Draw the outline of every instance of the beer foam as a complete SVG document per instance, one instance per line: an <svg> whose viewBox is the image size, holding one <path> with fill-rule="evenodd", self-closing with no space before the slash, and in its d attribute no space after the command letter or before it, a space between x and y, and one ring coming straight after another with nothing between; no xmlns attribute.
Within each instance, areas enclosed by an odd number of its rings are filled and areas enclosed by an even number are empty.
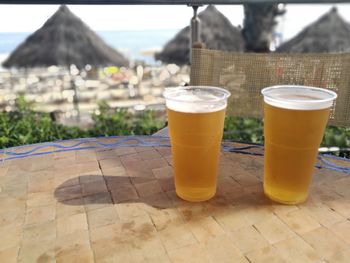
<svg viewBox="0 0 350 263"><path fill-rule="evenodd" d="M264 96L264 101L270 105L277 107L289 109L302 110L314 110L321 109L330 108L337 96L335 92L328 90L319 88L304 86L299 86L288 85L284 86L275 86L266 88L261 91Z"/></svg>
<svg viewBox="0 0 350 263"><path fill-rule="evenodd" d="M229 92L225 90L217 88L205 87L186 87L184 88L170 88L164 92L164 96L166 99L166 104L167 108L175 111L191 113L205 113L218 111L226 108L227 104L227 97L229 96Z"/></svg>

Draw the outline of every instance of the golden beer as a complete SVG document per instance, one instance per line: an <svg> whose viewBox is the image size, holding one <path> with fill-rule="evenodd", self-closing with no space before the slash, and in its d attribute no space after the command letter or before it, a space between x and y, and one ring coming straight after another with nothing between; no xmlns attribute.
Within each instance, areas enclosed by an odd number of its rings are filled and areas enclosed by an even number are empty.
<svg viewBox="0 0 350 263"><path fill-rule="evenodd" d="M275 95L280 102L271 100L265 98L264 109L264 127L265 143L264 166L264 193L273 200L281 203L290 204L302 203L306 200L319 148L328 119L331 105L336 95L332 92L315 88L307 88L313 91L303 93L303 87L289 87L291 94L288 95L288 89L282 85L283 92L276 90L270 90L270 95L275 91ZM297 92L296 96L293 92Z"/></svg>
<svg viewBox="0 0 350 263"><path fill-rule="evenodd" d="M179 197L188 201L202 201L207 200L214 196L216 191L216 183L218 172L218 167L221 141L223 134L226 100L229 93L227 91L216 88L202 87L190 87L186 88L180 88L180 92L174 95L176 101L169 101L166 92L168 121L171 141L176 193Z"/></svg>

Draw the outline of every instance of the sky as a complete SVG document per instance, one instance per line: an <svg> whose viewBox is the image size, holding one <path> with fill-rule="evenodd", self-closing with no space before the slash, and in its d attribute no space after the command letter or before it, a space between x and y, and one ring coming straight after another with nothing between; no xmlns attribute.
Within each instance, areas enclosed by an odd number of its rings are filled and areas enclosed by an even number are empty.
<svg viewBox="0 0 350 263"><path fill-rule="evenodd" d="M78 16L94 30L98 31L107 30L145 30L168 29L179 29L187 26L192 15L192 8L185 6L124 6L120 5L114 6L74 5L76 6L69 6L70 10ZM47 19L58 9L58 5L0 5L0 32L32 32L40 28ZM287 40L295 35L305 26L314 21L323 14L327 12L333 5L326 4L310 5L290 5L287 5L287 13L280 21L278 30L282 31L284 40ZM231 22L235 26L243 24L243 10L242 6L226 5L216 6ZM337 4L340 13L346 21L350 22L350 4ZM200 11L204 10L205 7L201 7Z"/></svg>

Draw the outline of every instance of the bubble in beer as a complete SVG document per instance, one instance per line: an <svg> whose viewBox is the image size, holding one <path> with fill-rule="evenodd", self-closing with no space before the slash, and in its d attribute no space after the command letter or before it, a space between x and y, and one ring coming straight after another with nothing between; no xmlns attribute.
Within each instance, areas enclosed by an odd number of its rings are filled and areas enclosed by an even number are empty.
<svg viewBox="0 0 350 263"><path fill-rule="evenodd" d="M192 113L202 113L213 112L221 110L225 108L227 104L226 100L226 96L222 96L222 91L217 93L203 89L199 88L192 88L188 89L183 89L172 92L170 89L167 99L166 104L168 108L176 111Z"/></svg>

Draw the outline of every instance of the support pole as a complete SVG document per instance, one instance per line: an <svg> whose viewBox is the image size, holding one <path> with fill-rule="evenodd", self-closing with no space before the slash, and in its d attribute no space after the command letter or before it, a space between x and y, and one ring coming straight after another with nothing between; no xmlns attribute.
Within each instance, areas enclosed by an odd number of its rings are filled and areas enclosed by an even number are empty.
<svg viewBox="0 0 350 263"><path fill-rule="evenodd" d="M197 13L199 6L200 5L192 5L193 11L193 16L190 21L190 54L189 52L190 58L190 63L192 59L192 48L194 45L195 44L201 42L200 37L200 20L197 14Z"/></svg>

